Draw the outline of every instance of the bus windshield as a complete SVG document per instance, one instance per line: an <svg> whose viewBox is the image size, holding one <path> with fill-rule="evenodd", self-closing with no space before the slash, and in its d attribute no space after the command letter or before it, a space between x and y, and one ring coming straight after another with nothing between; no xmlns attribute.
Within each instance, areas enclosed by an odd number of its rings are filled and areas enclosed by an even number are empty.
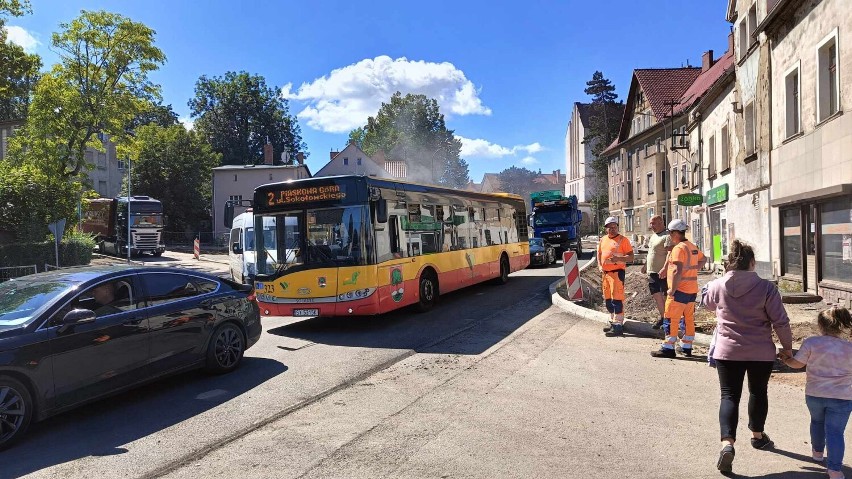
<svg viewBox="0 0 852 479"><path fill-rule="evenodd" d="M265 234L255 237L256 248L258 252L274 250L287 252L278 254L277 268L279 272L296 265L301 265L303 269L334 266L350 266L367 264L368 252L366 245L368 237L365 228L366 215L364 205L316 209L310 209L273 215L255 215L256 226L262 220L266 226L272 218L277 234L269 236ZM258 274L275 274L268 267L258 262Z"/></svg>

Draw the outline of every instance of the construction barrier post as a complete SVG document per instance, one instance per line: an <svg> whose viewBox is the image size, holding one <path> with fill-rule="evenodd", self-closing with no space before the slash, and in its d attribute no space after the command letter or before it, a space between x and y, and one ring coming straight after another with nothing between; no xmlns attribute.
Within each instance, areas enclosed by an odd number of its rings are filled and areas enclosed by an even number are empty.
<svg viewBox="0 0 852 479"><path fill-rule="evenodd" d="M569 300L576 301L583 301L583 292L581 284L577 258L576 251L565 251L563 254L563 268L566 280L567 294Z"/></svg>
<svg viewBox="0 0 852 479"><path fill-rule="evenodd" d="M199 238L195 238L194 240L193 247L193 251L194 259L199 260L200 260L200 242Z"/></svg>

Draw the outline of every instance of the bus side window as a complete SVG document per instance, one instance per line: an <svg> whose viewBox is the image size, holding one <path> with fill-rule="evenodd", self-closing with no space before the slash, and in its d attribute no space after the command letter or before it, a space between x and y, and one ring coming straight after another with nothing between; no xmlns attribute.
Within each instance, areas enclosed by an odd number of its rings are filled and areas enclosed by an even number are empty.
<svg viewBox="0 0 852 479"><path fill-rule="evenodd" d="M398 216L394 215L388 217L388 227L390 238L390 249L393 257L398 258L404 256L400 248L399 225Z"/></svg>

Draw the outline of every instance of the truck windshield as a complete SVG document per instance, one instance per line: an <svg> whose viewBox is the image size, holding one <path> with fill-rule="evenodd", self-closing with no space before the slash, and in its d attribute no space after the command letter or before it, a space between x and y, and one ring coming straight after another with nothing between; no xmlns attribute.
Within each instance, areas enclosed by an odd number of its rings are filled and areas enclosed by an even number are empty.
<svg viewBox="0 0 852 479"><path fill-rule="evenodd" d="M534 215L534 226L538 227L551 226L562 226L571 224L570 212L566 210L561 211L557 210L553 210L549 211L545 210L546 211L536 211Z"/></svg>
<svg viewBox="0 0 852 479"><path fill-rule="evenodd" d="M371 243L365 230L366 213L363 205L320 209L312 209L269 216L256 215L255 225L264 220L264 226L273 218L276 234L271 239L264 235L255 238L257 252L278 250L277 266L279 273L295 265L301 265L306 268L361 265L367 263L368 251L366 243ZM258 262L258 274L270 274L276 271L260 271L264 268L263 262ZM275 244L269 244L273 239Z"/></svg>
<svg viewBox="0 0 852 479"><path fill-rule="evenodd" d="M163 226L163 219L162 215L156 214L147 213L143 214L132 213L131 218L132 222L131 225L135 227Z"/></svg>

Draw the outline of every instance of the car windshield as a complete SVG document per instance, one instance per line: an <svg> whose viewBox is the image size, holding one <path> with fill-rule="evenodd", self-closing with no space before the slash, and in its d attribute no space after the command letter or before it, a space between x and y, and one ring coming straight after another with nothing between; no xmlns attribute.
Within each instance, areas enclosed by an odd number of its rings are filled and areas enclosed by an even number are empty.
<svg viewBox="0 0 852 479"><path fill-rule="evenodd" d="M543 246L543 240L539 238L529 239L529 244L532 246Z"/></svg>
<svg viewBox="0 0 852 479"><path fill-rule="evenodd" d="M55 299L74 287L72 283L55 281L41 281L11 280L0 284L0 328L18 325L26 323L47 306Z"/></svg>

